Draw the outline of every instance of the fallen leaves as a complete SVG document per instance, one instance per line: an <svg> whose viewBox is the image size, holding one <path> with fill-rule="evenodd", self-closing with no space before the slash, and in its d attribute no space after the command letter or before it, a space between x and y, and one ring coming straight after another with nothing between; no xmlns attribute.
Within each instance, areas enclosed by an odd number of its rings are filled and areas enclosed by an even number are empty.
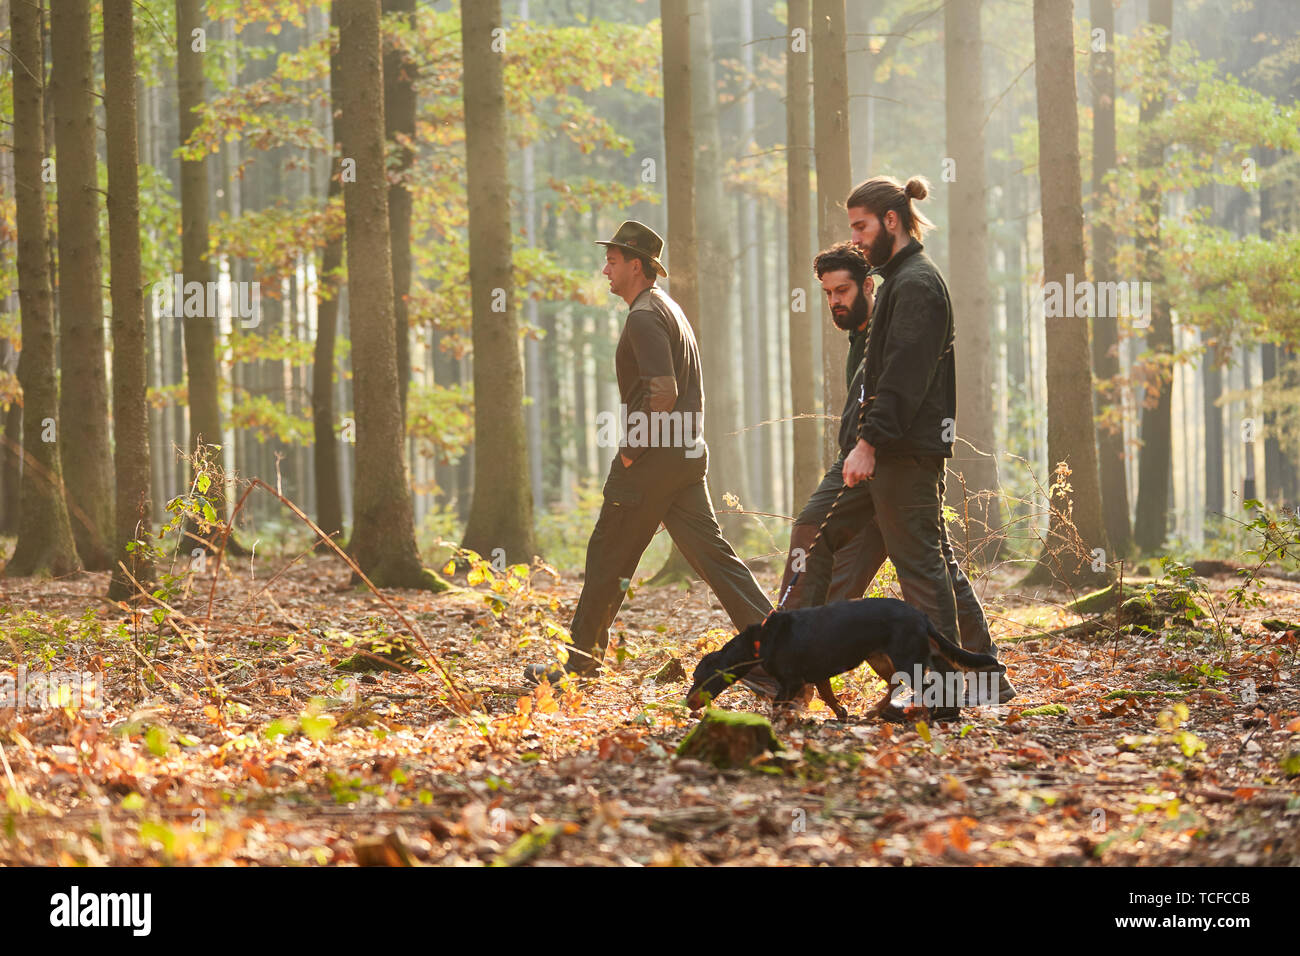
<svg viewBox="0 0 1300 956"><path fill-rule="evenodd" d="M823 722L821 711L781 717L775 729L784 748L731 771L672 754L695 723L680 703L694 661L730 634L706 591L637 588L615 624L616 654L606 678L583 688L519 687L519 672L572 609L579 583L562 579L543 597L520 589L493 611L483 603L488 591L437 595L393 593L465 687L474 688L476 714L456 718L427 682L405 672L338 672L332 665L356 650L319 644L325 634L373 635L386 629L382 604L346 588L346 576L323 560L291 569L276 582L275 606L253 604L241 620L214 624L202 647L149 636L150 620L94 616L65 666L92 662L110 704L101 720L62 710L0 713L0 752L8 761L0 819L13 819L14 837L0 829L0 862L118 864L166 862L450 864L623 863L632 864L1051 863L1300 862L1295 828L1276 828L1297 798L1300 724L1288 633L1261 632L1245 621L1226 661L1193 642L1124 636L1103 641L1037 639L1001 647L1021 696L1012 708L967 708L957 723L892 725L861 718L881 686L866 668L843 676L841 698L857 718L845 725ZM18 597L46 621L78 616L97 580L49 582ZM729 713L766 708L739 688L723 699ZM999 643L1020 629L1005 615L992 618ZM132 651L134 627L162 684ZM221 586L241 605L249 594L234 576ZM1247 680L1259 696L1246 703Z"/></svg>

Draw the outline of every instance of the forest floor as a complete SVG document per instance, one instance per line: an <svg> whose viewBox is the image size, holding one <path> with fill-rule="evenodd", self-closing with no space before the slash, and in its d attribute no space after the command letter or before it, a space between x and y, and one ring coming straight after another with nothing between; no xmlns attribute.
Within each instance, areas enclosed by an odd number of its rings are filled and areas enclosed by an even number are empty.
<svg viewBox="0 0 1300 956"><path fill-rule="evenodd" d="M609 676L582 691L522 687L522 666L548 654L547 622L567 625L581 585L580 575L471 573L476 585L437 595L397 590L377 595L349 587L347 567L324 557L251 568L246 558L222 570L209 607L210 571L162 609L127 613L104 600L104 573L48 582L3 580L0 613L0 864L350 864L358 862L459 864L775 864L1280 865L1300 863L1300 691L1296 687L1297 629L1266 630L1261 619L1300 620L1300 586L1263 578L1267 608L1233 612L1228 631L1172 630L1146 635L1110 631L1090 640L1043 637L1045 631L1081 620L1063 609L1063 594L1023 595L1010 577L979 582L994 634L1019 696L1008 705L964 709L960 720L931 726L835 721L820 701L773 721L784 750L749 769L723 771L673 754L696 720L682 704L687 684L671 657L689 674L702 653L730 637L729 623L706 588L636 588L616 621ZM472 714L458 717L444 684L416 658L401 670L357 671L356 645L405 634L411 624L450 671ZM844 678L840 700L860 716L884 687L865 666ZM51 676L88 672L99 714L49 693ZM737 688L718 701L720 708L771 713L762 701ZM21 664L28 696L14 695ZM1232 583L1225 578L1209 582L1217 595Z"/></svg>

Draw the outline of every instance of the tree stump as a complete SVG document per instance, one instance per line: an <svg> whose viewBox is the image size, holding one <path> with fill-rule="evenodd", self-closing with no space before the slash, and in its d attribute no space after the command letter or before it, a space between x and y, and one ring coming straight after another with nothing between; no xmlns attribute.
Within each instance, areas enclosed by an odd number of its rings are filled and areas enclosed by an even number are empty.
<svg viewBox="0 0 1300 956"><path fill-rule="evenodd" d="M697 724L679 746L676 755L706 762L720 769L748 768L754 759L769 751L775 752L783 748L768 719L756 714L708 709Z"/></svg>

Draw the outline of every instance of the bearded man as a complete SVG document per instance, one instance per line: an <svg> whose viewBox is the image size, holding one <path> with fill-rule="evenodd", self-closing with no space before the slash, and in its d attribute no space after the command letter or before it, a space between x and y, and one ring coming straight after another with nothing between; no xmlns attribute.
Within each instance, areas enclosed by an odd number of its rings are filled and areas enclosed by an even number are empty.
<svg viewBox="0 0 1300 956"><path fill-rule="evenodd" d="M981 605L955 559L942 517L946 457L951 457L956 410L953 316L946 284L921 243L924 229L933 226L913 203L928 196L928 182L917 176L904 186L890 177L878 177L857 186L846 203L854 244L866 262L858 262L841 244L818 255L815 265L836 325L850 334L849 395L841 417L840 454L796 520L780 594L785 609L860 597L887 556L894 562L904 599L926 613L943 635L972 651L996 654ZM998 703L1016 696L1004 674L999 687ZM883 290L874 300L872 275L881 278Z"/></svg>

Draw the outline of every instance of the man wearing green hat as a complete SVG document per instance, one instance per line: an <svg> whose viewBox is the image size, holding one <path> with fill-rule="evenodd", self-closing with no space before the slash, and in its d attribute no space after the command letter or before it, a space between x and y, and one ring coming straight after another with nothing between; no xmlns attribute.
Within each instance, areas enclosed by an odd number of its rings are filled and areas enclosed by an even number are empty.
<svg viewBox="0 0 1300 956"><path fill-rule="evenodd" d="M610 292L626 300L630 310L616 350L615 361L625 432L603 488L604 501L587 549L584 586L570 628L573 642L565 665L530 664L524 673L528 680L558 682L567 670L584 677L598 670L608 641L608 632L643 553L662 522L683 556L712 589L738 630L765 619L772 606L757 581L723 536L715 517L706 483L708 454L702 435L704 399L700 356L693 331L681 308L655 284L656 276L668 275L659 259L664 244L660 236L642 223L625 220L611 240L597 242L607 248L604 274L610 281ZM761 677L750 685L771 691Z"/></svg>

